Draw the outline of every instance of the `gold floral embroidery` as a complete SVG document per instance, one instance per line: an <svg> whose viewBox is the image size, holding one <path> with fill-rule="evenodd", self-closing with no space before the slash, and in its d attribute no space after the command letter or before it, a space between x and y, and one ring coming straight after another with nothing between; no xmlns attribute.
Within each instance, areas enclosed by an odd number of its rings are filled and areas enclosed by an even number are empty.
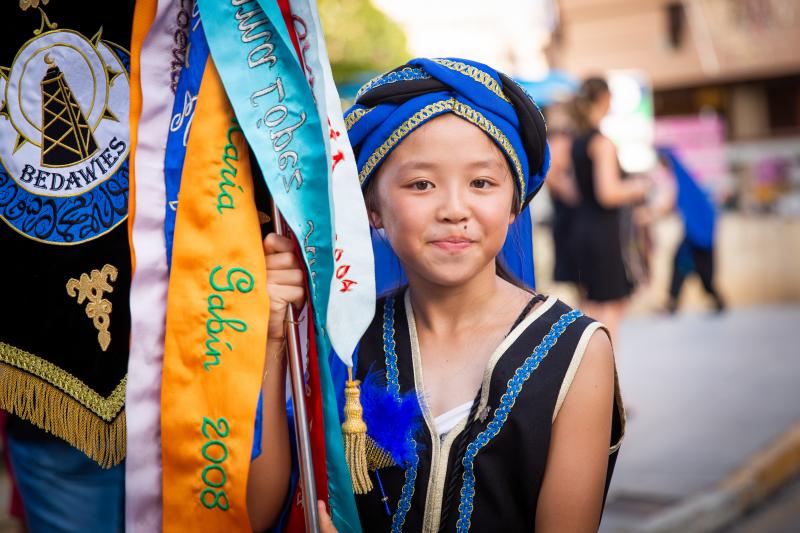
<svg viewBox="0 0 800 533"><path fill-rule="evenodd" d="M40 1L42 5L47 5L49 0L20 0L19 4L20 8L24 11L29 8L33 8L35 9L39 7Z"/></svg>
<svg viewBox="0 0 800 533"><path fill-rule="evenodd" d="M93 320L93 324L98 331L98 341L102 350L106 352L111 340L111 335L108 330L110 326L110 314L112 310L112 303L103 297L105 292L112 292L113 288L107 280L116 281L118 271L116 267L106 264L99 270L92 270L90 276L85 273L81 274L80 279L71 278L66 285L68 296L77 297L78 304L82 304L86 300L90 301L86 307L86 315Z"/></svg>

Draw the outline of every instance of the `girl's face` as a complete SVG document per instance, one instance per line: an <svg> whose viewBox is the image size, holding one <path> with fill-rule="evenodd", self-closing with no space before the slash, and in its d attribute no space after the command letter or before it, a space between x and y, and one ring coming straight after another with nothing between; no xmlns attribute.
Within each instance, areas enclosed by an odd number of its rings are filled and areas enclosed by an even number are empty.
<svg viewBox="0 0 800 533"><path fill-rule="evenodd" d="M382 228L411 279L420 277L431 283L443 286L459 286L489 268L494 272L494 261L504 244L509 224L513 221L514 178L502 153L485 133L475 126L456 116L448 113L427 122L404 139L383 162L375 178L376 205L370 207L370 219L375 228Z"/></svg>

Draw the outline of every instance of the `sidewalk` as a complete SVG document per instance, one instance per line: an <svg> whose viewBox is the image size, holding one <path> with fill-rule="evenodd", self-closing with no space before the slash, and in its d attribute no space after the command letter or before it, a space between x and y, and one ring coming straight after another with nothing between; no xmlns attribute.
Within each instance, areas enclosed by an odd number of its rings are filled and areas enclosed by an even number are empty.
<svg viewBox="0 0 800 533"><path fill-rule="evenodd" d="M707 531L711 513L723 513L727 518L718 523L732 523L753 501L725 491L735 484L761 482L767 467L767 482L775 484L797 467L800 446L789 455L776 456L774 443L795 428L800 419L800 306L738 308L720 316L693 312L675 316L643 316L627 319L621 333L617 356L623 397L629 412L627 434L617 463L601 531L607 533L630 531Z"/></svg>

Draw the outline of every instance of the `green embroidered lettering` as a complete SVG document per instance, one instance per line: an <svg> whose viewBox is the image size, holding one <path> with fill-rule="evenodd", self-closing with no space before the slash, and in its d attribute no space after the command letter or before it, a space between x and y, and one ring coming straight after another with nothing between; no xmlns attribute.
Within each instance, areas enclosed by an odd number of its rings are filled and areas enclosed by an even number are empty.
<svg viewBox="0 0 800 533"><path fill-rule="evenodd" d="M201 450L201 453L204 458L213 463L218 464L222 462L227 458L228 454L227 448L224 443L220 440L214 439L215 440L210 440L204 444ZM209 450L213 446L217 446L221 451L220 457L216 458L211 457Z"/></svg>
<svg viewBox="0 0 800 533"><path fill-rule="evenodd" d="M244 321L237 318L226 318L221 315L221 311L225 311L225 301L221 295L213 293L207 297L207 310L210 316L206 321L205 360L203 364L204 370L209 371L211 367L219 366L221 353L216 346L221 342L220 337L224 332L226 328L237 333L248 331L248 324ZM255 282L253 275L245 269L238 267L228 269L226 277L227 285L219 285L214 276L223 268L218 265L212 269L209 275L209 283L212 289L219 292L231 292L248 293L253 290ZM233 345L225 340L224 345L229 351L233 351Z"/></svg>
<svg viewBox="0 0 800 533"><path fill-rule="evenodd" d="M226 280L228 284L225 288L220 286L214 281L215 274L223 267L217 266L211 270L209 278L209 283L214 290L220 292L229 292L234 290L234 286L240 293L249 293L253 288L255 283L253 275L243 268L236 267L228 270ZM237 280L231 279L236 275L242 276Z"/></svg>
<svg viewBox="0 0 800 533"><path fill-rule="evenodd" d="M226 474L223 468L216 464L214 465L209 465L204 468L201 474L201 477L204 483L210 487L215 488L220 488L225 484L226 480ZM208 478L208 474L213 471L219 472L220 481L214 482Z"/></svg>
<svg viewBox="0 0 800 533"><path fill-rule="evenodd" d="M216 490L209 488L204 488L200 494L200 500L203 506L209 509L218 508L223 511L227 511L229 508L229 502L226 494L224 490ZM206 497L209 493L212 497L212 501L208 501Z"/></svg>
<svg viewBox="0 0 800 533"><path fill-rule="evenodd" d="M208 509L219 509L226 512L230 506L226 492L222 488L227 480L227 473L222 465L228 456L228 450L226 444L221 440L228 436L230 431L230 425L225 418L218 418L216 423L207 417L203 417L201 424L201 432L207 440L201 448L201 454L204 459L213 464L207 464L200 473L200 478L206 487L201 490L199 497L201 504ZM217 439L212 439L209 433L209 428L216 433Z"/></svg>
<svg viewBox="0 0 800 533"><path fill-rule="evenodd" d="M217 210L220 215L223 209L231 209L235 208L235 204L233 196L225 188L234 187L243 193L244 189L240 185L236 185L232 178L237 177L237 169L232 162L238 162L239 158L238 149L233 142L232 137L234 133L242 134L242 130L234 118L232 124L226 135L228 142L224 147L221 161L223 166L220 170L220 180L218 184L219 193L217 196Z"/></svg>
<svg viewBox="0 0 800 533"><path fill-rule="evenodd" d="M218 438L224 438L228 436L230 429L229 424L225 418L218 418L216 423L207 417L203 417L203 420L201 428L202 433L207 439L211 438L207 431L209 425L214 431Z"/></svg>

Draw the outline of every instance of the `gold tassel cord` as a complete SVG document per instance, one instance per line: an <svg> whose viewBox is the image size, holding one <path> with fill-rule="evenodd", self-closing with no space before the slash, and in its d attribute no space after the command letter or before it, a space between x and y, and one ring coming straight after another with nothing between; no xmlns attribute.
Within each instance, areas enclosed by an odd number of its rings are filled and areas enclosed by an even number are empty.
<svg viewBox="0 0 800 533"><path fill-rule="evenodd" d="M124 409L110 422L105 421L58 388L39 378L10 365L0 362L0 408L28 421L60 438L81 451L104 468L110 468L122 462L125 456L126 446L126 430Z"/></svg>
<svg viewBox="0 0 800 533"><path fill-rule="evenodd" d="M348 378L345 388L345 404L344 409L345 421L342 425L344 439L346 460L350 471L354 494L365 494L372 490L373 486L370 479L367 458L367 427L363 419L363 409L360 402L360 381L352 379L352 369L348 369Z"/></svg>

